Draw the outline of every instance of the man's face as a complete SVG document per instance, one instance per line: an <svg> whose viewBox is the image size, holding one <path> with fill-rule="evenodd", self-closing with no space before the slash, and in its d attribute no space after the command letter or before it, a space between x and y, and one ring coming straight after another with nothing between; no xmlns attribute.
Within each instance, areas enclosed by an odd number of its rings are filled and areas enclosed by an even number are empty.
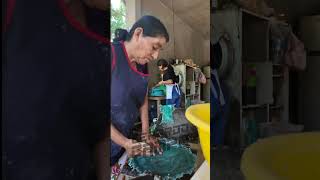
<svg viewBox="0 0 320 180"><path fill-rule="evenodd" d="M159 66L158 67L160 72L164 72L166 69L167 71L167 67Z"/></svg>

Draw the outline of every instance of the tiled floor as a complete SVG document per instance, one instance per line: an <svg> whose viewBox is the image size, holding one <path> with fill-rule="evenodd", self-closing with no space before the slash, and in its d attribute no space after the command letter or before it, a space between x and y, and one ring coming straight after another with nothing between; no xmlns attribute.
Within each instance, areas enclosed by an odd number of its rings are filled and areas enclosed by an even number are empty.
<svg viewBox="0 0 320 180"><path fill-rule="evenodd" d="M211 178L212 176L214 180L244 180L243 176L240 170L240 163L241 155L240 151L233 151L229 149L224 149L222 150L215 150L213 154L213 173L211 170Z"/></svg>

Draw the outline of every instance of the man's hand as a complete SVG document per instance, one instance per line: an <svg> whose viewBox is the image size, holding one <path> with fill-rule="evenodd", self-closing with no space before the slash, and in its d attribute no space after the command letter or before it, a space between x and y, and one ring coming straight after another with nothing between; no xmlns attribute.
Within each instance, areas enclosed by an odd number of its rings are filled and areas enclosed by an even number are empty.
<svg viewBox="0 0 320 180"><path fill-rule="evenodd" d="M160 81L156 86L159 86L164 84L164 81Z"/></svg>
<svg viewBox="0 0 320 180"><path fill-rule="evenodd" d="M140 156L150 156L151 154L151 146L144 142L138 142L134 140L130 139L129 138L125 144L124 148L126 149L126 153L127 152L129 157Z"/></svg>

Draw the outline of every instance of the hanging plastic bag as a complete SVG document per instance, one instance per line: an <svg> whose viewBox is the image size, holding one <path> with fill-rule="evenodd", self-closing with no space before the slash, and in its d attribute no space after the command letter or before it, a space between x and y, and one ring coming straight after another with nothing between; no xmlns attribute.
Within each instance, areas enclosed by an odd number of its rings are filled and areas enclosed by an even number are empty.
<svg viewBox="0 0 320 180"><path fill-rule="evenodd" d="M205 75L201 72L200 71L199 82L202 84L206 84L206 79Z"/></svg>
<svg viewBox="0 0 320 180"><path fill-rule="evenodd" d="M304 48L304 45L291 31L288 42L288 47L287 51L285 55L285 62L291 69L300 70L304 70L306 67L306 52Z"/></svg>

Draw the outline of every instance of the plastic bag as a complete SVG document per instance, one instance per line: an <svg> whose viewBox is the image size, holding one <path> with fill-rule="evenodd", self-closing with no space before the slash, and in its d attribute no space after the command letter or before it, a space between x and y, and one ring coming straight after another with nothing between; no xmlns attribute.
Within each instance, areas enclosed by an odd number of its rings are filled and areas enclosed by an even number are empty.
<svg viewBox="0 0 320 180"><path fill-rule="evenodd" d="M202 84L206 84L206 79L205 75L201 72L200 71L199 82Z"/></svg>
<svg viewBox="0 0 320 180"><path fill-rule="evenodd" d="M306 52L304 48L304 44L291 32L289 39L288 46L288 48L285 54L285 62L291 69L300 70L304 70L306 67Z"/></svg>

